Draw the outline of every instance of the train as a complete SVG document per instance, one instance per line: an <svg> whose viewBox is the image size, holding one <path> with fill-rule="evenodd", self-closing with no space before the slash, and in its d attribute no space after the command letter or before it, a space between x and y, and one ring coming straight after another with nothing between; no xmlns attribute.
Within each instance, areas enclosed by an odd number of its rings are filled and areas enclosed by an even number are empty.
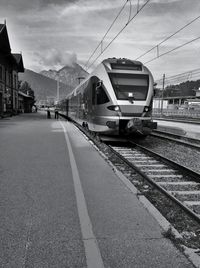
<svg viewBox="0 0 200 268"><path fill-rule="evenodd" d="M153 77L149 69L140 62L124 58L109 58L104 60L96 67L94 71L89 74L67 97L59 102L58 106L60 113L76 122L91 131L99 134L106 135L120 136L123 135L138 135L145 138L152 130L157 128L157 123L153 122L152 117L152 109L154 90L154 82Z"/></svg>

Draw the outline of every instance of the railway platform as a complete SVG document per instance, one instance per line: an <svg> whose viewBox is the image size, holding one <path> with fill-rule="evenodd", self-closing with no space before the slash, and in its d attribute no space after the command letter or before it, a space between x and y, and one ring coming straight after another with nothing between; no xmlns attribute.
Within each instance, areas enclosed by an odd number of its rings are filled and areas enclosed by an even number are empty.
<svg viewBox="0 0 200 268"><path fill-rule="evenodd" d="M165 268L169 267L192 268L193 264L163 234L163 230L155 219L139 201L136 194L130 191L102 156L80 131L69 122L63 120L47 119L45 114L41 112L32 114L25 114L15 117L0 120L0 228L0 267L39 267L43 268L48 267L87 267L91 268L116 267L152 268L157 267Z"/></svg>
<svg viewBox="0 0 200 268"><path fill-rule="evenodd" d="M169 132L175 134L186 137L195 139L200 140L200 122L182 121L159 119L157 119L153 120L156 121L158 125L158 130Z"/></svg>

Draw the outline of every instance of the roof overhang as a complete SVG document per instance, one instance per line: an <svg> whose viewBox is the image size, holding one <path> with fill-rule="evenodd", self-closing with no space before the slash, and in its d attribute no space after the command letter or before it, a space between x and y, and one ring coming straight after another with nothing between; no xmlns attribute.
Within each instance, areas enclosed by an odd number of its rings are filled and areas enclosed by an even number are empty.
<svg viewBox="0 0 200 268"><path fill-rule="evenodd" d="M22 92L23 91L18 91L18 94L26 98L34 99L33 98L33 96L28 95Z"/></svg>

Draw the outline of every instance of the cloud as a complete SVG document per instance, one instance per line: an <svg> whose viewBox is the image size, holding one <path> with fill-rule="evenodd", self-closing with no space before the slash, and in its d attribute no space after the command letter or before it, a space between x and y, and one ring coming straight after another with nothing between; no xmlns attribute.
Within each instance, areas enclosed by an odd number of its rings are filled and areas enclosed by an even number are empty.
<svg viewBox="0 0 200 268"><path fill-rule="evenodd" d="M112 1L100 0L102 1L86 0L78 0L68 5L62 10L62 14L60 15L64 16L82 14L94 13L100 11L111 10L119 8L124 4L121 0L115 0L115 4L113 5Z"/></svg>
<svg viewBox="0 0 200 268"><path fill-rule="evenodd" d="M21 12L29 10L39 10L47 8L52 5L59 6L67 6L80 0L1 0L1 7L2 9L5 8L9 10L20 10Z"/></svg>
<svg viewBox="0 0 200 268"><path fill-rule="evenodd" d="M126 0L49 0L0 0L0 16L2 20L7 19L7 26L11 47L14 52L22 51L24 58L25 67L32 66L37 72L37 68L51 68L62 67L62 65L71 64L77 60L77 56L82 63L86 62L89 57L99 43L102 38L124 4ZM151 0L145 7L112 44L98 60L108 57L119 57L136 58L160 42L197 16L200 5L200 0ZM165 51L198 36L200 19L182 32L160 46L160 53ZM130 2L127 2L126 7L103 42L103 48L109 43L128 21L130 9ZM164 57L166 64L160 64L161 60L157 60L158 64L151 64L156 71L166 68L167 61L171 55ZM185 68L194 68L189 66L187 58L188 52L181 54L185 61ZM132 15L135 14L138 1L132 0ZM194 43L187 47L194 53ZM147 0L139 0L140 8ZM157 51L153 51L150 56L155 56ZM175 60L178 66L178 62L173 56L170 61ZM94 57L98 55L100 47ZM142 58L142 62L146 60L146 58ZM197 64L197 60L193 61Z"/></svg>
<svg viewBox="0 0 200 268"><path fill-rule="evenodd" d="M38 52L36 53L35 54L38 59L39 63L48 68L53 68L51 67L57 68L65 66L73 66L77 61L77 55L73 52L63 52L52 48L48 50L47 50L45 54L39 53Z"/></svg>

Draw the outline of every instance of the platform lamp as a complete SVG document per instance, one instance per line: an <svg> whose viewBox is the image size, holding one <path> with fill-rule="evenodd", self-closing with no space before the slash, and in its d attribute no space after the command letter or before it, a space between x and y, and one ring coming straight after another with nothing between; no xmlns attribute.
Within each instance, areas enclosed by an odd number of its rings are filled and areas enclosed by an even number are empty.
<svg viewBox="0 0 200 268"><path fill-rule="evenodd" d="M80 84L82 79L85 79L85 77L83 77L79 76L78 78L77 76L78 84Z"/></svg>

